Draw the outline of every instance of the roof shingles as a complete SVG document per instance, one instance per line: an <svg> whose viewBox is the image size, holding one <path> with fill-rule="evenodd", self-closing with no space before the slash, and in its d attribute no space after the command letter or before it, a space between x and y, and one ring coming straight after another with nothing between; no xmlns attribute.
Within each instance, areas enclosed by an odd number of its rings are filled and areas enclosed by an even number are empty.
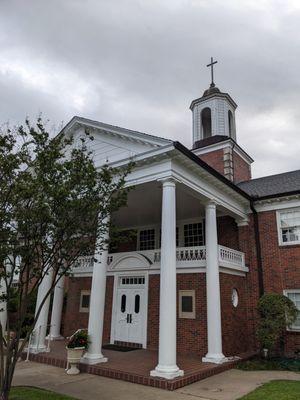
<svg viewBox="0 0 300 400"><path fill-rule="evenodd" d="M248 181L240 182L237 186L244 191L253 198L271 197L295 192L300 191L300 170L295 170L297 171L293 171L275 175L268 176L260 178L254 179Z"/></svg>

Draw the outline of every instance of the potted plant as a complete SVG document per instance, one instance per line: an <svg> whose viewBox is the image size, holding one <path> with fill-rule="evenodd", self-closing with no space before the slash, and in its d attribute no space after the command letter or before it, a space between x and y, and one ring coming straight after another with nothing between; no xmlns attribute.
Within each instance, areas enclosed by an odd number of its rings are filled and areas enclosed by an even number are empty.
<svg viewBox="0 0 300 400"><path fill-rule="evenodd" d="M78 330L69 338L66 346L67 352L67 357L68 365L67 374L73 375L81 373L80 372L77 366L84 352L88 347L89 341L87 332L84 330Z"/></svg>

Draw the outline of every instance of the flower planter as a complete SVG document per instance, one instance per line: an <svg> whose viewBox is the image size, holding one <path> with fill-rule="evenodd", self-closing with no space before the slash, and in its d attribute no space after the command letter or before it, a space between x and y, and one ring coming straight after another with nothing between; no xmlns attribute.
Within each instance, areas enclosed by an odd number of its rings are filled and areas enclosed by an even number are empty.
<svg viewBox="0 0 300 400"><path fill-rule="evenodd" d="M80 361L82 356L85 349L85 347L68 348L67 346L67 357L68 365L67 374L71 375L75 375L80 373L80 372L77 366Z"/></svg>

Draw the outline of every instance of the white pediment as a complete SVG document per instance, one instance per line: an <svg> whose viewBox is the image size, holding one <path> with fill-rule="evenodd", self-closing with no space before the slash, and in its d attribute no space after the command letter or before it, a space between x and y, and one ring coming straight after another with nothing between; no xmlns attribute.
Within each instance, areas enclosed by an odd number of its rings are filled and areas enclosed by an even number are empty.
<svg viewBox="0 0 300 400"><path fill-rule="evenodd" d="M133 270L142 269L149 269L152 263L151 262L147 257L141 254L135 252L133 253L118 253L115 255L110 253L110 257L112 257L112 259L109 265L109 269L110 271L119 270L130 270L135 269Z"/></svg>
<svg viewBox="0 0 300 400"><path fill-rule="evenodd" d="M94 140L89 142L89 148L93 153L96 166L100 166L106 163L110 163L129 158L142 153L158 148L171 142L169 140L122 128L113 126L99 122L78 117L74 117L66 126L63 131L66 133L73 133L75 141L80 139L80 137L85 135L85 131L87 128Z"/></svg>

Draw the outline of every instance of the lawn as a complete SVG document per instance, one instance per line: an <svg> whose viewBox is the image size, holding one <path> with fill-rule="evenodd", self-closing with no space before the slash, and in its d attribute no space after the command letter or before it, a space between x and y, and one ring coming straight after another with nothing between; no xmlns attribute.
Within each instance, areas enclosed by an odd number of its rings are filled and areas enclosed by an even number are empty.
<svg viewBox="0 0 300 400"><path fill-rule="evenodd" d="M34 388L30 387L14 387L11 391L9 398L11 400L76 400L75 398L64 395L62 395L52 392L41 389Z"/></svg>
<svg viewBox="0 0 300 400"><path fill-rule="evenodd" d="M249 394L241 398L240 400L299 400L300 396L300 381L293 381L280 380L276 381L272 381L263 385Z"/></svg>

